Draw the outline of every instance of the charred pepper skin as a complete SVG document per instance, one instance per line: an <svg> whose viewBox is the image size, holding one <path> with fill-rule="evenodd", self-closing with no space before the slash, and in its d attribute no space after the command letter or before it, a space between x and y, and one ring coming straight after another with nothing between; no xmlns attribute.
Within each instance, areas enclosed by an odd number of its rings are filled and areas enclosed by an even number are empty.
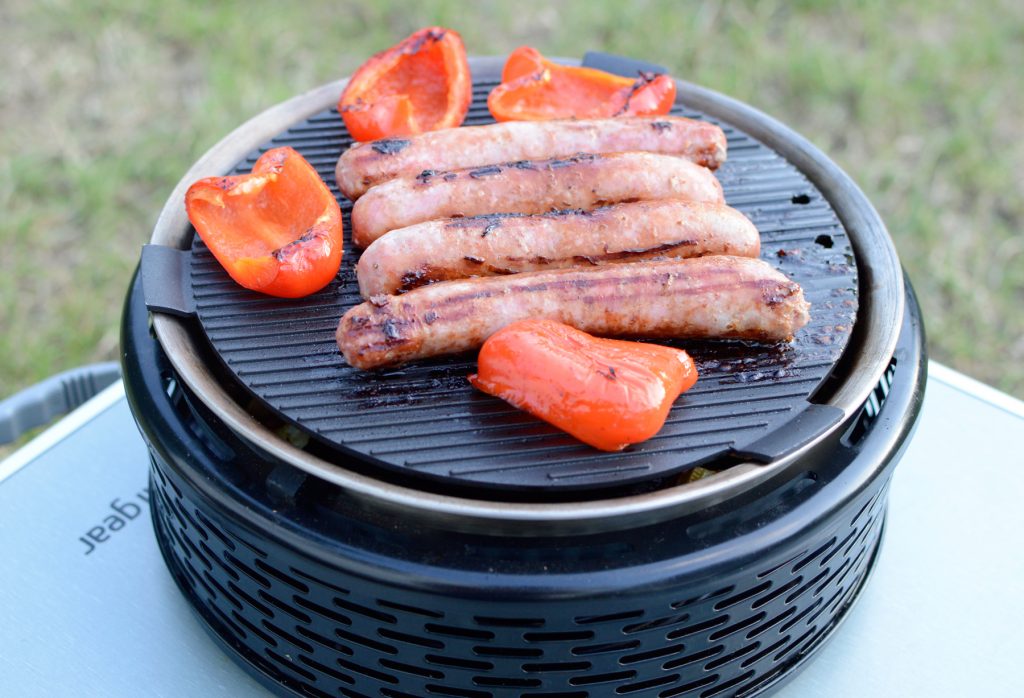
<svg viewBox="0 0 1024 698"><path fill-rule="evenodd" d="M659 345L598 338L564 324L544 319L530 319L511 324L490 337L480 350L478 373L468 378L478 389L501 398L600 450L616 451L651 438L661 429L676 398L696 383L697 374L693 361L684 351Z"/></svg>
<svg viewBox="0 0 1024 698"><path fill-rule="evenodd" d="M288 147L270 149L256 161L250 174L202 179L191 185L185 196L186 211L198 234L230 276L242 287L272 296L294 298L309 295L323 288L337 275L342 258L343 226L340 208L335 198L313 167L296 151Z"/></svg>
<svg viewBox="0 0 1024 698"><path fill-rule="evenodd" d="M488 95L488 109L497 121L663 115L668 113L676 100L676 84L672 78L664 74L640 73L634 80L591 68L561 65L547 60L535 48L523 46L513 51L505 63L501 83Z"/></svg>

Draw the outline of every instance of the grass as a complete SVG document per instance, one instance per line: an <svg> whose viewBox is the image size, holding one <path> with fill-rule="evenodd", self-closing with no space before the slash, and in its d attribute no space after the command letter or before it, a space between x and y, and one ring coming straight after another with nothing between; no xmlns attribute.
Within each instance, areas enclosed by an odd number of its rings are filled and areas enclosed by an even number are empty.
<svg viewBox="0 0 1024 698"><path fill-rule="evenodd" d="M169 191L192 162L238 123L283 99L352 72L365 58L422 26L435 23L459 29L471 54L501 54L528 43L551 55L578 56L590 48L640 57L671 67L675 75L735 96L783 120L825 150L859 183L885 219L924 306L932 357L1020 397L1024 397L1024 144L1019 135L1024 65L1024 5L1011 0L953 4L933 0L903 5L871 0L839 6L823 2L678 3L660 2L387 2L279 3L263 1L206 3L171 0L143 3L7 0L0 9L8 40L0 43L0 61L6 68L0 87L0 238L0 397L75 364L117 358L120 304L142 246Z"/></svg>

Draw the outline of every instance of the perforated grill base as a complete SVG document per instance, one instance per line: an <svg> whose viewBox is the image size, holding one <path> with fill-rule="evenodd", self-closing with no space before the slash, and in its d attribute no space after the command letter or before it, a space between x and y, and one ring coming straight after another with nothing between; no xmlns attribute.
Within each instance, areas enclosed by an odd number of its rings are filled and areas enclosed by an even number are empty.
<svg viewBox="0 0 1024 698"><path fill-rule="evenodd" d="M359 253L348 241L338 279L321 292L297 301L277 299L246 291L232 282L197 236L193 246L191 283L200 324L228 374L287 423L296 424L332 451L333 460L379 467L402 476L467 487L527 491L542 496L665 479L785 428L831 371L849 339L857 309L857 272L848 235L826 198L799 170L765 145L727 124L722 124L728 139L728 161L718 172L728 203L748 215L762 234L762 258L799 282L812 305L811 321L789 346L705 342L676 342L696 358L700 383L676 402L664 428L654 438L619 453L601 453L493 397L472 389L465 377L475 371L475 355L422 361L397 370L366 372L344 365L333 335L343 311L360 302L354 268ZM341 202L347 227L351 205L336 189L333 170L339 155L352 142L333 108L294 126L251 154L233 172L248 172L259 155L270 147L289 145L304 154ZM494 82L477 81L466 125L491 122L485 99ZM708 118L678 105L672 113L698 118Z"/></svg>
<svg viewBox="0 0 1024 698"><path fill-rule="evenodd" d="M871 488L806 537L761 557L753 568L740 564L709 579L687 577L685 560L665 560L643 567L561 577L467 574L451 586L453 570L435 570L436 579L396 575L397 561L389 561L369 578L304 556L222 519L210 519L210 511L183 482L158 463L153 471L153 512L163 552L179 585L217 636L279 685L305 695L490 698L496 696L579 698L610 695L681 696L753 695L776 681L826 638L856 595L871 563L881 535L887 488ZM373 555L360 550L349 563L372 561ZM543 560L534 560L535 575L543 575ZM684 572L661 578L670 565Z"/></svg>

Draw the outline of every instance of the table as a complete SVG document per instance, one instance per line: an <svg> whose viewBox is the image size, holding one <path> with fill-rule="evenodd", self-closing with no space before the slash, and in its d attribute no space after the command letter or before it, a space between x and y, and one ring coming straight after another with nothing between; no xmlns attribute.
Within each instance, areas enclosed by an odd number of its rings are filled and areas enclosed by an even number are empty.
<svg viewBox="0 0 1024 698"><path fill-rule="evenodd" d="M264 696L269 694L215 645L188 608L163 564L150 526L146 500L148 457L118 382L2 462L0 473L0 695L153 696ZM872 580L840 629L803 672L777 694L781 698L1024 695L1024 673L1017 666L1024 651L1024 502L1024 403L933 362L918 430L894 476L885 544Z"/></svg>

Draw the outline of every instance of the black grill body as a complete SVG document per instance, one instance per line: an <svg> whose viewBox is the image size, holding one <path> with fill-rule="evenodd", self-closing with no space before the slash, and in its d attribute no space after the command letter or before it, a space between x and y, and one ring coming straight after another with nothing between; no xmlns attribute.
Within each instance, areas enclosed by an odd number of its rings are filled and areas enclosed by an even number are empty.
<svg viewBox="0 0 1024 698"><path fill-rule="evenodd" d="M250 447L181 386L147 324L147 313L137 281L129 293L123 323L124 374L129 401L152 455L153 519L161 549L175 580L207 628L241 664L279 693L323 696L587 698L593 696L751 696L778 688L831 634L859 593L880 549L890 476L913 427L924 392L923 328L910 290L897 354L875 399L885 401L879 411L872 405L785 474L716 506L655 524L599 534L512 536L474 534L448 529L439 522L379 510Z"/></svg>

